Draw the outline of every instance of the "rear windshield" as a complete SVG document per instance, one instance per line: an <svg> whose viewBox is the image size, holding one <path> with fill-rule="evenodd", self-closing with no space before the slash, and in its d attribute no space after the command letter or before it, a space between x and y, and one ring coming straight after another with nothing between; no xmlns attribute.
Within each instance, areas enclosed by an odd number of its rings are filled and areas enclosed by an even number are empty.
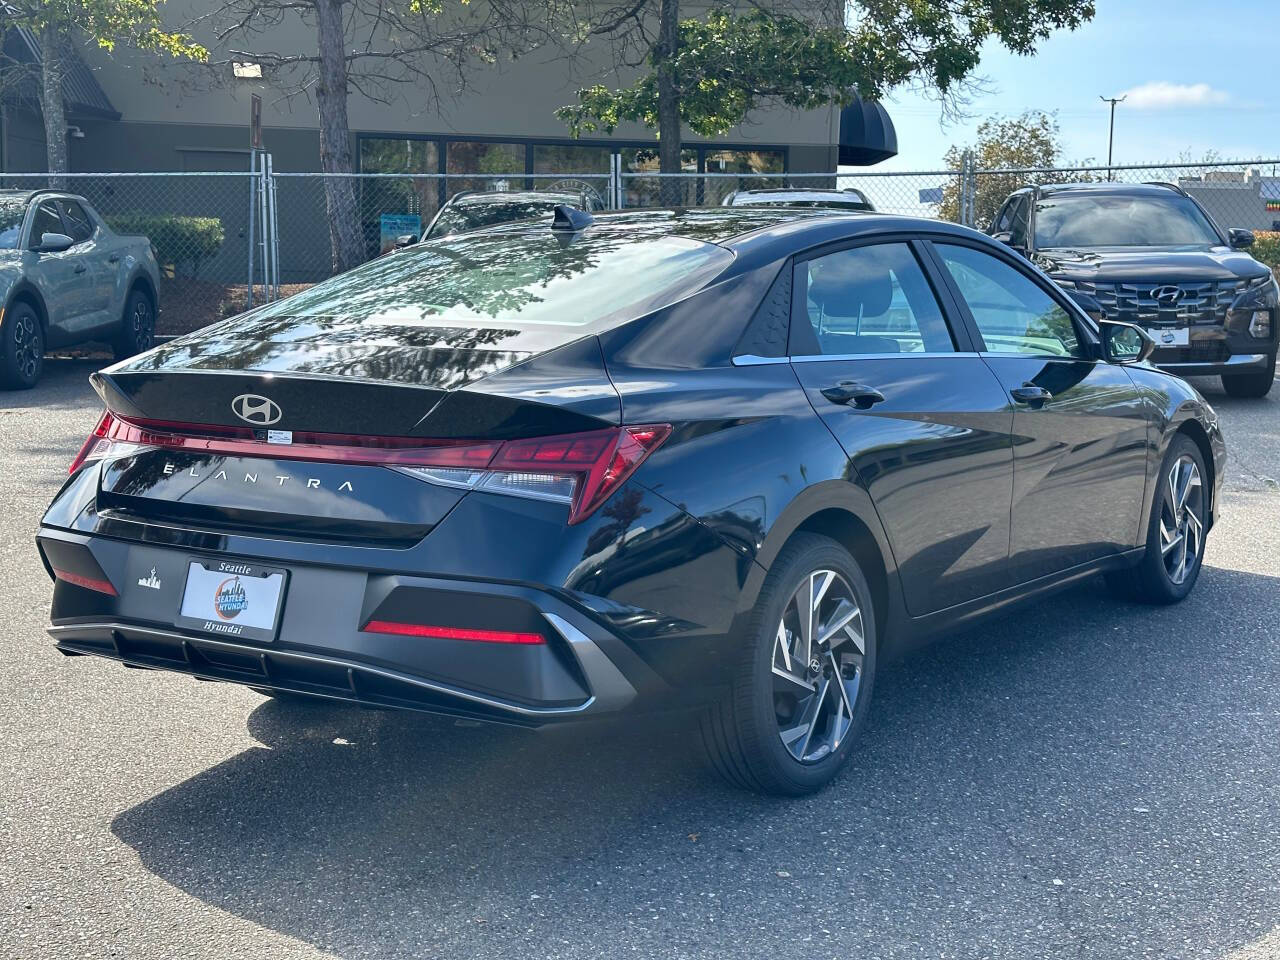
<svg viewBox="0 0 1280 960"><path fill-rule="evenodd" d="M25 200L7 199L0 199L0 249L17 249L21 229L27 204Z"/></svg>
<svg viewBox="0 0 1280 960"><path fill-rule="evenodd" d="M528 325L583 327L610 319L630 319L670 304L707 283L734 259L723 247L649 230L591 230L579 235L556 234L548 227L500 227L428 241L387 255L269 307L257 317L289 316L336 317L377 325L521 328Z"/></svg>
<svg viewBox="0 0 1280 960"><path fill-rule="evenodd" d="M555 199L484 203L446 207L440 213L427 234L428 238L442 237L483 227L546 216L552 213L556 204L568 202L562 198Z"/></svg>
<svg viewBox="0 0 1280 960"><path fill-rule="evenodd" d="M1190 199L1170 193L1170 196L1142 196L1066 194L1052 195L1037 201L1035 216L1035 247L1040 248L1139 247L1206 247L1222 244L1222 239L1199 207Z"/></svg>

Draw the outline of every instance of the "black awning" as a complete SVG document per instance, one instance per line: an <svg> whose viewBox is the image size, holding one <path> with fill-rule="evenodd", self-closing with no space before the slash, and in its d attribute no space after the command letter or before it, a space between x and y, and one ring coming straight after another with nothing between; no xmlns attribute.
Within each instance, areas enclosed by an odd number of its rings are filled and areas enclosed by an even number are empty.
<svg viewBox="0 0 1280 960"><path fill-rule="evenodd" d="M896 155L898 151L896 132L889 114L878 102L856 99L853 103L843 109L840 114L839 146L838 161L840 165L867 166L875 164Z"/></svg>
<svg viewBox="0 0 1280 960"><path fill-rule="evenodd" d="M64 70L62 84L64 101L69 115L90 116L119 120L122 116L114 107L89 68L74 50L67 50L63 60ZM25 27L16 27L8 31L4 38L4 56L17 63L35 66L41 62L41 46L35 34ZM39 86L34 76L30 82L22 84L21 95L38 103Z"/></svg>

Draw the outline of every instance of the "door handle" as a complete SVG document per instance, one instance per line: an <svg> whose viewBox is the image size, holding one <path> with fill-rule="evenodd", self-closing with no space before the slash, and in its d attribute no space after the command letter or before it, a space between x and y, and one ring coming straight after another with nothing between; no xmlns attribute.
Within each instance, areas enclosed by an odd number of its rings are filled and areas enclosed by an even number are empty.
<svg viewBox="0 0 1280 960"><path fill-rule="evenodd" d="M885 397L881 392L870 386L852 381L841 381L837 384L820 390L824 397L833 403L844 405L852 404L858 409L868 409L875 404L884 401Z"/></svg>
<svg viewBox="0 0 1280 960"><path fill-rule="evenodd" d="M74 269L75 274L80 274L86 272L87 268L84 264L77 264Z"/></svg>
<svg viewBox="0 0 1280 960"><path fill-rule="evenodd" d="M1033 407L1040 407L1047 401L1052 399L1052 393L1044 388L1028 382L1022 386L1011 389L1010 394L1016 402L1027 404Z"/></svg>

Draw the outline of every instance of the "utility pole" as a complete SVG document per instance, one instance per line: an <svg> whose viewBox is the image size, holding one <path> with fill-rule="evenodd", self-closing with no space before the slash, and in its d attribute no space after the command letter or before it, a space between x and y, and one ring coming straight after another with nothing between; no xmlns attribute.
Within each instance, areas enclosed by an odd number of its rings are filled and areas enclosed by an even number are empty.
<svg viewBox="0 0 1280 960"><path fill-rule="evenodd" d="M1110 104L1110 123L1108 145L1108 181L1113 180L1112 163L1114 135L1114 127L1115 109L1117 104L1124 101L1127 97L1123 96L1109 98L1101 95L1099 99Z"/></svg>

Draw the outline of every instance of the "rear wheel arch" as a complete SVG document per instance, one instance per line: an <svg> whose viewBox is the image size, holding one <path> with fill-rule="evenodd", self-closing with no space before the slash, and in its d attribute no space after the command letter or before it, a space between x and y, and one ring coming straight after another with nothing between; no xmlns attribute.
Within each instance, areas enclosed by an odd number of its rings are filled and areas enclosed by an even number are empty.
<svg viewBox="0 0 1280 960"><path fill-rule="evenodd" d="M125 301L127 306L128 298L135 292L140 291L144 293L150 302L153 313L157 310L158 303L156 290L149 277L144 272L139 272L130 281Z"/></svg>
<svg viewBox="0 0 1280 960"><path fill-rule="evenodd" d="M797 534L808 533L827 537L844 547L858 563L868 581L875 610L877 636L881 642L892 635L888 629L889 624L898 620L896 612L900 607L896 582L896 564L870 497L862 488L842 479L813 486L792 502L773 525L756 557L756 574L745 593L748 614L754 603L768 571L780 553Z"/></svg>

